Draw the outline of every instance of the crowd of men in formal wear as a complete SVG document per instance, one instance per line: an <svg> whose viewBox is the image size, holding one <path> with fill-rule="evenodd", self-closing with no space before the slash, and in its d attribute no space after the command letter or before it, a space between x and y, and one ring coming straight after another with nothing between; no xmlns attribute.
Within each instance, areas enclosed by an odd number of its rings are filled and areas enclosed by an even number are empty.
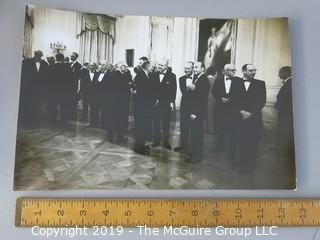
<svg viewBox="0 0 320 240"><path fill-rule="evenodd" d="M23 59L21 81L19 123L23 126L37 125L40 119L42 103L46 102L46 115L50 125L63 124L77 120L78 114L77 106L80 99L82 103L82 110L81 121L86 122L90 119L89 127L101 127L107 131L107 141L125 141L128 133L130 103L133 102L134 130L134 143L133 150L140 154L150 154L150 149L161 145L166 149L171 150L170 137L170 123L173 110L175 106L177 87L177 79L166 59L159 60L155 65L150 63L147 57L140 58L133 78L125 62L119 62L113 65L106 61L99 63L84 63L83 67L78 61L78 53L72 53L68 62L61 52L42 61L42 51L35 51L34 58ZM221 75L215 79L212 94L216 100L215 113L215 119L217 127L217 141L214 146L207 146L216 152L225 151L233 164L239 148L238 171L245 173L253 171L256 161L260 136L263 124L261 112L266 102L266 86L264 81L255 79L256 69L253 64L245 64L242 68L243 78L235 76L236 68L231 64L226 64ZM210 86L206 70L202 62L190 62L185 63L185 74L178 79L181 93L180 114L180 145L174 148L174 151L186 154L186 162L197 162L203 159L204 138L203 131L204 123L207 118L208 95L210 90ZM287 66L280 69L279 76L285 82L278 95L276 106L279 111L278 118L279 149L285 154L293 149L293 130L291 86L291 68ZM153 142L150 146L145 143L151 137Z"/></svg>

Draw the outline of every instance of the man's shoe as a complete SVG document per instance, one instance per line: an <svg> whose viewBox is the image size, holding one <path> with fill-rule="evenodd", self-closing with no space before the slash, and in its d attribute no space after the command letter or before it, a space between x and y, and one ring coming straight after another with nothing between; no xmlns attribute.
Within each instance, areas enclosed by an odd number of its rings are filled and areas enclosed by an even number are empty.
<svg viewBox="0 0 320 240"><path fill-rule="evenodd" d="M152 143L151 147L154 148L159 146L161 144L159 143Z"/></svg>
<svg viewBox="0 0 320 240"><path fill-rule="evenodd" d="M184 160L188 163L194 163L202 161L201 160L189 157L188 157Z"/></svg>
<svg viewBox="0 0 320 240"><path fill-rule="evenodd" d="M163 147L169 150L171 150L172 149L170 144L168 143L167 143L163 145Z"/></svg>
<svg viewBox="0 0 320 240"><path fill-rule="evenodd" d="M148 155L150 152L146 149L134 149L134 152L140 154L144 155Z"/></svg>
<svg viewBox="0 0 320 240"><path fill-rule="evenodd" d="M180 146L178 146L174 148L174 152L180 152L184 149Z"/></svg>

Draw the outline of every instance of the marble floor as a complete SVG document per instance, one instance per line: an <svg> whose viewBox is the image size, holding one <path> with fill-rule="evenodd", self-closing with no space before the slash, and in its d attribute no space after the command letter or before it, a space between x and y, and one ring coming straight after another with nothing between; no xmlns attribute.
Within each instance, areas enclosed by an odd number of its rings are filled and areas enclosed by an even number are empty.
<svg viewBox="0 0 320 240"><path fill-rule="evenodd" d="M64 127L58 127L52 128L43 126L35 129L18 129L17 138L14 186L16 190L46 190L69 189L141 189L145 190L152 189L290 189L294 184L291 178L294 174L286 164L279 163L274 156L273 135L271 131L264 131L257 167L255 171L248 175L239 175L237 169L230 167L229 160L221 153L215 155L212 151L215 139L214 134L205 134L205 141L204 160L199 163L186 163L184 155L158 147L151 150L150 155L139 155L132 151L133 138L130 133L128 142L120 144L107 142L105 130L90 128L79 122L73 122ZM177 146L179 137L179 122L174 122L171 127L173 134L171 138L171 146Z"/></svg>

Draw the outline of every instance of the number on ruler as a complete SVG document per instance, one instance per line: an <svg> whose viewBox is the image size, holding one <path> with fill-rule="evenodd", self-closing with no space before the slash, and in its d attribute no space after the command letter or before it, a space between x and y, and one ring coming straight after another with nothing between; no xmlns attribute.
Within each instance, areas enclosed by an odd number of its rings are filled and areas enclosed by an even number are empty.
<svg viewBox="0 0 320 240"><path fill-rule="evenodd" d="M59 209L57 212L57 215L60 216L64 216L64 210L63 209Z"/></svg>
<svg viewBox="0 0 320 240"><path fill-rule="evenodd" d="M281 218L285 218L285 209L282 207L278 208L278 210L279 216L277 217Z"/></svg>
<svg viewBox="0 0 320 240"><path fill-rule="evenodd" d="M126 210L125 212L125 216L131 216L132 212L130 210Z"/></svg>
<svg viewBox="0 0 320 240"><path fill-rule="evenodd" d="M109 214L109 210L106 210L102 212L104 214L102 215L108 216Z"/></svg>
<svg viewBox="0 0 320 240"><path fill-rule="evenodd" d="M238 208L235 209L235 217L238 218L242 218L242 209L238 207Z"/></svg>
<svg viewBox="0 0 320 240"><path fill-rule="evenodd" d="M87 213L86 210L80 210L80 216L86 216Z"/></svg>

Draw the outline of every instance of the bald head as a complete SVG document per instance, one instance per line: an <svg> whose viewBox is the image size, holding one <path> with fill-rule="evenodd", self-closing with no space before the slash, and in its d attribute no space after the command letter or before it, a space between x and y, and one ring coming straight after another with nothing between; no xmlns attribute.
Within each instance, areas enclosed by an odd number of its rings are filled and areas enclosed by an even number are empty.
<svg viewBox="0 0 320 240"><path fill-rule="evenodd" d="M92 71L95 71L97 68L97 64L93 62L92 62L88 64L88 69Z"/></svg>
<svg viewBox="0 0 320 240"><path fill-rule="evenodd" d="M104 71L109 70L107 71L111 71L112 67L111 63L107 60L102 60L101 63L103 70Z"/></svg>
<svg viewBox="0 0 320 240"><path fill-rule="evenodd" d="M122 73L126 72L127 68L127 64L123 61L120 61L116 63L116 66L117 70L118 70Z"/></svg>
<svg viewBox="0 0 320 240"><path fill-rule="evenodd" d="M163 72L163 73L167 71L168 65L168 60L165 58L161 58L157 63L157 68L159 72Z"/></svg>
<svg viewBox="0 0 320 240"><path fill-rule="evenodd" d="M226 64L224 67L224 74L229 77L234 77L235 75L236 69L234 65L232 64Z"/></svg>
<svg viewBox="0 0 320 240"><path fill-rule="evenodd" d="M184 68L185 75L188 76L192 75L194 64L193 62L189 61L185 63Z"/></svg>

